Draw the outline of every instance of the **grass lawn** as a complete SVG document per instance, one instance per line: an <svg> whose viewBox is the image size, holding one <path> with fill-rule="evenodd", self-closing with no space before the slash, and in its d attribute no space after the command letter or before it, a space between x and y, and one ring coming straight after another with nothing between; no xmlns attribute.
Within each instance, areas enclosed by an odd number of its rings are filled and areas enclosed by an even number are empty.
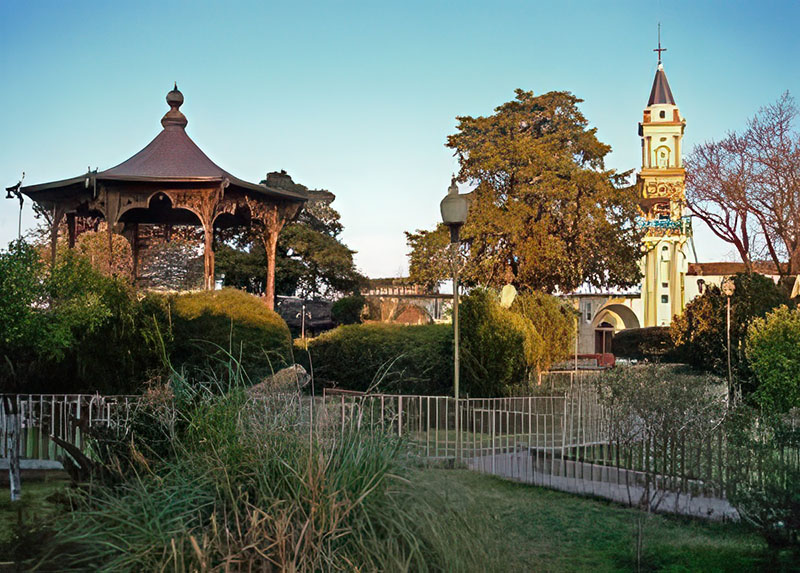
<svg viewBox="0 0 800 573"><path fill-rule="evenodd" d="M474 531L476 542L485 546L489 570L514 572L637 571L635 552L637 522L643 522L643 546L642 571L702 572L725 571L800 571L788 553L777 556L770 553L759 535L742 525L717 523L646 513L607 502L584 498L462 470L428 469L417 472L415 486L445 498L459 512ZM0 544L9 540L18 518L18 508L22 508L23 520L28 524L33 514L46 517L54 509L45 498L67 486L65 481L23 482L23 502L12 507L5 489L0 500ZM442 527L459 526L464 524L442 523ZM476 566L476 571L487 570L482 566Z"/></svg>
<svg viewBox="0 0 800 573"><path fill-rule="evenodd" d="M54 506L46 500L52 494L65 489L68 485L68 481L64 479L56 479L44 481L22 481L22 500L11 504L8 485L0 486L0 544L8 541L20 519L26 524L30 524L34 518L44 518L55 511ZM4 561L0 555L0 562Z"/></svg>
<svg viewBox="0 0 800 573"><path fill-rule="evenodd" d="M637 522L643 521L643 556L640 570L681 572L698 571L800 571L800 566L787 554L772 556L759 535L743 525L708 522L641 512L607 502L584 498L462 470L431 469L420 473L421 487L430 488L447 497L448 502L463 510L467 520L476 530L475 535L484 541L494 570L505 571L636 571L635 545Z"/></svg>

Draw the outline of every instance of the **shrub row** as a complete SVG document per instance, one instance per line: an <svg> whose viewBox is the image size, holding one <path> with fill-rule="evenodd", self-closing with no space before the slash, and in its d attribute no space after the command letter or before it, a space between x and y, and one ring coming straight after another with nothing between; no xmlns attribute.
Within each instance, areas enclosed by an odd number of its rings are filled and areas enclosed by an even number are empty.
<svg viewBox="0 0 800 573"><path fill-rule="evenodd" d="M657 362L669 362L675 360L675 349L669 327L646 327L640 328L623 330L615 334L612 340L612 351L615 357L639 360L647 360Z"/></svg>
<svg viewBox="0 0 800 573"><path fill-rule="evenodd" d="M298 348L295 358L309 370L313 369L315 380L319 383L359 391L374 390L388 393L443 394L452 392L452 369L453 333L451 325L441 324L413 326L381 323L368 323L360 325L341 326L308 342L308 351Z"/></svg>

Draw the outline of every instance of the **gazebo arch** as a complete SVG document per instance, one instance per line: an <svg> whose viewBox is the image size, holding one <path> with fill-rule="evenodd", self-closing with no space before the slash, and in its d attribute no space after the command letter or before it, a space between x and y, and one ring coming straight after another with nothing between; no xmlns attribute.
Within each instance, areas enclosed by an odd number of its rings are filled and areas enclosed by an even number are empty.
<svg viewBox="0 0 800 573"><path fill-rule="evenodd" d="M76 231L76 218L90 214L103 217L107 224L110 253L113 233L125 234L133 246L135 270L138 256L137 241L140 224L188 224L202 227L204 240L204 289L214 289L214 232L217 222L227 226L253 225L266 250L267 258L265 297L270 308L274 307L275 284L274 280L276 247L278 234L285 223L298 215L308 197L304 187L296 184L284 173L271 173L258 185L235 177L212 162L185 132L188 121L179 108L185 99L176 86L166 97L170 109L161 120L162 130L145 148L122 163L104 171L94 171L69 179L23 187L19 190L53 214L51 234L51 259L55 262L59 224L66 217L70 247L74 246Z"/></svg>

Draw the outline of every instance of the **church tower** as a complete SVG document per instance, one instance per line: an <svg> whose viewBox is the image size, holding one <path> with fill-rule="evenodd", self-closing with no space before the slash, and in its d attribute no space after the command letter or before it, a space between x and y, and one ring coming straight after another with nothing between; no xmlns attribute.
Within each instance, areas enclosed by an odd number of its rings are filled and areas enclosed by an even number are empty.
<svg viewBox="0 0 800 573"><path fill-rule="evenodd" d="M642 167L637 179L642 215L638 223L646 231L641 248L643 279L641 293L643 308L642 326L669 326L673 316L682 312L684 307L684 278L688 268L687 248L691 233L690 218L686 216L685 175L681 155L685 122L674 100L661 60L662 50L659 32L658 65L647 106L639 127L642 149Z"/></svg>

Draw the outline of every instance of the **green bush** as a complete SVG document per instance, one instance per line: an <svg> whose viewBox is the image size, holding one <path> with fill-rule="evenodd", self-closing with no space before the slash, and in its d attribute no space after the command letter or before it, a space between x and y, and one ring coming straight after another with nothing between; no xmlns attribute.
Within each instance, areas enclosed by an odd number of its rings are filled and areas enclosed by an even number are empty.
<svg viewBox="0 0 800 573"><path fill-rule="evenodd" d="M687 304L685 311L673 321L671 331L678 359L700 369L727 376L727 340L726 297L717 286L709 285L704 293ZM782 304L790 304L788 297L770 278L757 274L740 273L733 276L735 291L731 299L731 360L734 373L743 383L743 390L752 391L751 376L745 356L745 340L748 326L753 319L764 316L768 312Z"/></svg>
<svg viewBox="0 0 800 573"><path fill-rule="evenodd" d="M460 312L461 328L463 376L463 393L475 397L487 397L509 395L516 388L527 385L531 368L542 354L543 340L530 321L522 315L502 307L495 292L483 289L475 289L469 296L464 297Z"/></svg>
<svg viewBox="0 0 800 573"><path fill-rule="evenodd" d="M331 309L332 318L336 324L341 325L356 324L361 322L361 314L363 309L366 304L366 298L359 294L341 298L334 302Z"/></svg>
<svg viewBox="0 0 800 573"><path fill-rule="evenodd" d="M140 298L126 279L106 277L92 266L88 258L70 250L60 253L54 268L41 260L34 247L18 242L6 252L0 252L0 320L4 327L4 334L0 340L0 371L5 389L15 391L55 393L97 392L109 394L136 392L145 380L163 367L163 348L158 323L164 322L165 308L158 300L151 297Z"/></svg>
<svg viewBox="0 0 800 573"><path fill-rule="evenodd" d="M533 366L539 371L547 370L555 363L565 360L570 357L574 347L575 323L576 318L574 309L567 305L557 297L536 291L516 295L510 309L528 319L532 324L541 339L541 343L536 350Z"/></svg>
<svg viewBox="0 0 800 573"><path fill-rule="evenodd" d="M359 391L366 391L378 382L377 391L391 393L432 394L436 395L452 393L453 355L453 332L451 326L445 324L423 325L407 325L380 323L368 323L360 325L341 326L308 342L309 350L296 352L297 358L309 370L312 366L315 379L322 383Z"/></svg>
<svg viewBox="0 0 800 573"><path fill-rule="evenodd" d="M800 309L789 310L786 306L781 306L764 317L754 320L749 328L746 343L746 355L757 384L754 394L755 399L766 412L785 412L793 408L800 408Z"/></svg>
<svg viewBox="0 0 800 573"><path fill-rule="evenodd" d="M612 340L612 352L617 357L640 360L668 362L674 358L675 348L669 327L646 327L640 328L623 330L615 334Z"/></svg>
<svg viewBox="0 0 800 573"><path fill-rule="evenodd" d="M239 364L254 382L291 363L291 339L288 327L278 314L268 309L260 298L242 291L227 288L221 290L196 292L172 296L169 300L171 316L173 345L171 355L173 367L195 371L204 370L210 367L216 370L225 369L228 362L229 354L236 358Z"/></svg>

